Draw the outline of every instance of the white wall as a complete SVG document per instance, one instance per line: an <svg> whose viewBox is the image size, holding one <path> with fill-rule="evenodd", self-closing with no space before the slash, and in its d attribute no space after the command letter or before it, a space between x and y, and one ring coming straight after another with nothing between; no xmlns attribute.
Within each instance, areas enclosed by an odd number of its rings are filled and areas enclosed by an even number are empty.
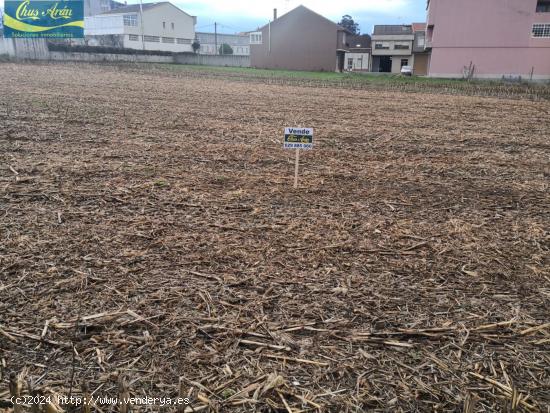
<svg viewBox="0 0 550 413"><path fill-rule="evenodd" d="M124 26L125 39L124 40L124 47L136 49L143 49L143 43L146 50L158 50L176 52L193 52L191 44L195 37L195 28L196 18L182 11L173 5L166 3L148 9L143 12L143 35L159 38L159 42L146 41L142 43L141 34L141 20L138 13L138 27ZM129 35L139 36L138 41L130 40ZM169 40L174 39L173 43L162 42L162 38ZM184 44L178 43L177 39L181 39L185 42Z"/></svg>
<svg viewBox="0 0 550 413"><path fill-rule="evenodd" d="M201 46L199 50L199 54L206 55L216 55L216 46L213 42L212 44L208 43L200 43ZM250 56L250 46L232 45L230 44L233 50L233 55L242 56ZM221 45L220 42L217 46L218 51Z"/></svg>
<svg viewBox="0 0 550 413"><path fill-rule="evenodd" d="M193 54L183 54L181 55L174 56L174 62L181 64L196 65L217 66L240 67L250 67L250 56L246 56L226 55L222 56Z"/></svg>
<svg viewBox="0 0 550 413"><path fill-rule="evenodd" d="M99 35L124 34L123 15L97 15L99 16L85 17L85 35L88 36Z"/></svg>
<svg viewBox="0 0 550 413"><path fill-rule="evenodd" d="M354 71L370 71L370 57L369 53L349 53L349 52L345 54L345 64L344 69ZM350 70L349 63L350 58L353 62Z"/></svg>
<svg viewBox="0 0 550 413"><path fill-rule="evenodd" d="M14 56L13 43L12 39L6 39L2 37L0 37L0 55L7 55Z"/></svg>
<svg viewBox="0 0 550 413"><path fill-rule="evenodd" d="M12 57L23 59L34 59L43 60L49 58L49 53L46 42L46 39L29 39L25 38L15 39L9 39L0 37L0 55L8 55Z"/></svg>

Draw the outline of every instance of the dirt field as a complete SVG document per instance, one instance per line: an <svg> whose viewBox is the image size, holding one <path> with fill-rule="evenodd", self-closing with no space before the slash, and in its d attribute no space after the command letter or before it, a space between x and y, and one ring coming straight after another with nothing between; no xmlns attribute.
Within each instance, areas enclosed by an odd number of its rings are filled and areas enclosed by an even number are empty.
<svg viewBox="0 0 550 413"><path fill-rule="evenodd" d="M184 411L263 412L458 412L530 411L550 413L550 140L550 100L510 99L361 88L300 86L299 82L272 84L266 79L229 77L171 68L0 63L0 362L3 371L0 386L0 409L9 407L8 375L15 371L23 384L29 377L44 394L81 395L81 384L86 381L95 396L118 395L117 382L128 381L131 395L157 397L189 396L193 404ZM303 155L300 190L292 190L294 153L281 149L284 126L314 127L316 149ZM101 405L101 413L118 409Z"/></svg>

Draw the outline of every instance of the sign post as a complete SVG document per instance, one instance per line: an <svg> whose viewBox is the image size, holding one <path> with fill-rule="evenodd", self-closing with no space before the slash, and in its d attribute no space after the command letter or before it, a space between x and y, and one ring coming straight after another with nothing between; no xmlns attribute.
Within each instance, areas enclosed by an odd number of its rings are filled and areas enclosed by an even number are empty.
<svg viewBox="0 0 550 413"><path fill-rule="evenodd" d="M313 149L313 128L292 128L288 127L285 128L284 145L284 149L295 149L295 166L294 189L298 188L299 168L300 149L309 150Z"/></svg>

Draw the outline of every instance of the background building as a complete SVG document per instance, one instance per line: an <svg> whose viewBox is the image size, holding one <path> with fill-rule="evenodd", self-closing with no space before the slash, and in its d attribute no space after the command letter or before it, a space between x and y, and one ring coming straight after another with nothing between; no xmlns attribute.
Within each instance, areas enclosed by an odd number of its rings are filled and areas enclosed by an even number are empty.
<svg viewBox="0 0 550 413"><path fill-rule="evenodd" d="M250 55L250 36L247 34L220 34L201 32L197 32L196 37L201 46L198 52L205 55L212 55L219 54L220 46L223 44L228 44L233 50L233 55L244 56Z"/></svg>
<svg viewBox="0 0 550 413"><path fill-rule="evenodd" d="M426 76L428 73L430 54L426 47L426 23L412 23L412 29L414 34L413 49L413 74L419 76Z"/></svg>
<svg viewBox="0 0 550 413"><path fill-rule="evenodd" d="M371 37L368 35L347 35L347 50L345 54L345 71L366 72L370 71L371 55Z"/></svg>
<svg viewBox="0 0 550 413"><path fill-rule="evenodd" d="M373 62L372 60L372 72L400 73L403 66L412 66L413 62L412 47L413 49L414 34L412 29L412 25L375 25L372 37L373 46L372 49Z"/></svg>
<svg viewBox="0 0 550 413"><path fill-rule="evenodd" d="M333 22L303 6L300 6L263 27L257 32L250 33L250 44L251 66L257 68L320 71L343 71L346 48L346 39L347 31Z"/></svg>
<svg viewBox="0 0 550 413"><path fill-rule="evenodd" d="M158 3L142 3L143 16L141 13L139 4L126 6L95 16L85 18L85 33L88 45L119 47L141 50L148 50L178 52L193 52L192 44L195 38L195 31L196 17L191 16L169 2L162 2Z"/></svg>
<svg viewBox="0 0 550 413"><path fill-rule="evenodd" d="M429 0L428 5L427 47L432 50L428 75L436 77L461 77L469 75L479 78L499 78L511 76L521 76L528 79L550 79L550 0L460 0Z"/></svg>
<svg viewBox="0 0 550 413"><path fill-rule="evenodd" d="M86 17L96 15L107 12L113 10L117 8L124 7L126 3L114 1L115 0L84 0L84 16Z"/></svg>

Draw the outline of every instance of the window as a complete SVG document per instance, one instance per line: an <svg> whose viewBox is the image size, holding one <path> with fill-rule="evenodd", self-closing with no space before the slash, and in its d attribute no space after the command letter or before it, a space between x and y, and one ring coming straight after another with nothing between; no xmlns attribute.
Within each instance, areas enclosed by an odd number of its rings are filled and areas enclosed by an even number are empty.
<svg viewBox="0 0 550 413"><path fill-rule="evenodd" d="M536 11L538 13L550 13L550 0L538 0Z"/></svg>
<svg viewBox="0 0 550 413"><path fill-rule="evenodd" d="M153 42L157 43L160 42L160 37L156 36L149 36L145 35L144 37L144 41L147 42Z"/></svg>
<svg viewBox="0 0 550 413"><path fill-rule="evenodd" d="M111 7L110 0L101 0L100 4L101 12L106 12L111 10Z"/></svg>
<svg viewBox="0 0 550 413"><path fill-rule="evenodd" d="M348 58L348 70L352 70L353 68L353 58Z"/></svg>
<svg viewBox="0 0 550 413"><path fill-rule="evenodd" d="M123 16L123 22L124 26L138 27L137 26L137 14L129 14Z"/></svg>
<svg viewBox="0 0 550 413"><path fill-rule="evenodd" d="M172 30L176 29L175 28L175 25L172 21L171 26Z"/></svg>
<svg viewBox="0 0 550 413"><path fill-rule="evenodd" d="M262 38L262 32L253 32L255 33L250 33L250 44L261 44L263 43Z"/></svg>
<svg viewBox="0 0 550 413"><path fill-rule="evenodd" d="M192 40L190 39L177 38L177 43L180 44L191 44L192 42Z"/></svg>
<svg viewBox="0 0 550 413"><path fill-rule="evenodd" d="M550 24L534 24L533 27L532 34L534 38L550 38Z"/></svg>
<svg viewBox="0 0 550 413"><path fill-rule="evenodd" d="M417 39L417 46L420 47L424 47L425 45L425 37L423 36L419 36Z"/></svg>
<svg viewBox="0 0 550 413"><path fill-rule="evenodd" d="M163 29L166 29L166 22L163 22Z"/></svg>
<svg viewBox="0 0 550 413"><path fill-rule="evenodd" d="M130 34L129 36L129 40L132 41L139 41L139 36L137 35Z"/></svg>
<svg viewBox="0 0 550 413"><path fill-rule="evenodd" d="M381 43L376 43L375 45L375 49L380 50L388 50L389 48L389 46L387 45L385 45Z"/></svg>
<svg viewBox="0 0 550 413"><path fill-rule="evenodd" d="M394 47L394 49L399 50L408 50L410 48L409 45L396 44Z"/></svg>
<svg viewBox="0 0 550 413"><path fill-rule="evenodd" d="M409 63L408 59L401 59L401 68L405 67L403 66L408 66L408 61Z"/></svg>
<svg viewBox="0 0 550 413"><path fill-rule="evenodd" d="M175 38L169 37L162 37L162 43L175 43Z"/></svg>

